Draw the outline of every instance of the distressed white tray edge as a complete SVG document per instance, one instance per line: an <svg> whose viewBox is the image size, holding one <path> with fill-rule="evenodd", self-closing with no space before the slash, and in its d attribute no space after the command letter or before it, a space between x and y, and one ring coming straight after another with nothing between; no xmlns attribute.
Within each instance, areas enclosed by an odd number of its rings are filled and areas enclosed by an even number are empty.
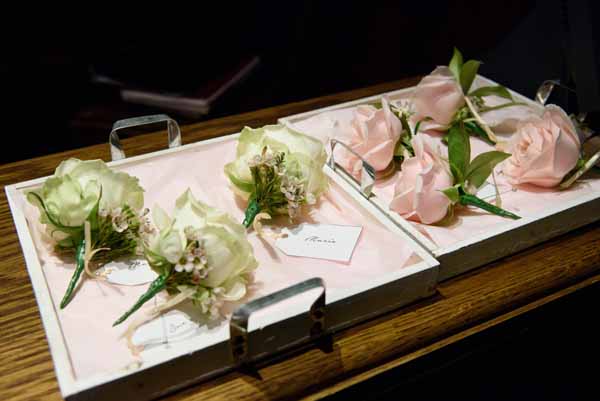
<svg viewBox="0 0 600 401"><path fill-rule="evenodd" d="M6 196L10 207L25 260L26 267L30 278L43 325L54 364L54 369L63 397L66 397L77 392L68 351L51 297L50 292L39 262L36 249L28 230L26 219L20 208L16 207L15 202L18 184L5 186Z"/></svg>
<svg viewBox="0 0 600 401"><path fill-rule="evenodd" d="M142 368L129 373L122 371L76 380L73 373L68 350L50 294L25 217L20 207L15 204L21 190L41 185L49 177L42 177L6 186L5 190L25 259L49 344L60 389L63 397L68 398L90 389L173 360L187 353L201 351L201 349L190 350L163 360L145 364ZM325 173L339 185L345 187L345 191L364 209L393 233L406 240L410 247L423 261L371 280L363 285L338 291L327 298L328 305L344 299L376 288L387 283L396 282L414 275L428 271L429 282L428 291L417 297L391 305L395 308L430 295L433 291L439 271L439 263L424 249L404 232L394 225L378 210L365 199L349 191L346 183L325 166ZM113 168L143 162L149 159L237 138L239 133L233 134L192 143L176 148L166 149L107 163ZM215 340L213 345L228 341L229 337L225 336ZM295 316L278 316L279 322ZM223 370L230 369L226 366Z"/></svg>

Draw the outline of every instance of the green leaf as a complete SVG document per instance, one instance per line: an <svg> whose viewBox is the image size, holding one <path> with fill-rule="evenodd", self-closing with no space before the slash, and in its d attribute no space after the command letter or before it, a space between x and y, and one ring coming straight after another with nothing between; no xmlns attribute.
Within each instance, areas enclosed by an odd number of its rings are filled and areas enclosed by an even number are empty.
<svg viewBox="0 0 600 401"><path fill-rule="evenodd" d="M513 100L511 95L509 91L504 87L500 85L496 86L491 86L481 87L473 91L468 95L473 96L484 97L487 96L494 95L511 100Z"/></svg>
<svg viewBox="0 0 600 401"><path fill-rule="evenodd" d="M471 134L476 137L479 137L487 143L491 145L495 145L496 144L489 136L477 123L471 122L466 122L464 123L466 131L470 134Z"/></svg>
<svg viewBox="0 0 600 401"><path fill-rule="evenodd" d="M458 203L460 199L460 193L458 187L459 186L454 186L443 190L442 191L450 201L454 204Z"/></svg>
<svg viewBox="0 0 600 401"><path fill-rule="evenodd" d="M464 64L460 73L460 79L459 81L461 85L464 94L467 94L474 80L478 70L481 63L475 60L469 60Z"/></svg>
<svg viewBox="0 0 600 401"><path fill-rule="evenodd" d="M86 219L86 220L90 222L90 227L92 231L93 231L97 230L99 226L98 219L99 207L100 201L102 197L102 188L100 185L100 190L98 199L94 206L88 215Z"/></svg>
<svg viewBox="0 0 600 401"><path fill-rule="evenodd" d="M490 151L479 155L473 159L468 168L465 178L469 185L478 188L483 185L492 172L492 171L497 164L511 156L511 154L498 151Z"/></svg>
<svg viewBox="0 0 600 401"><path fill-rule="evenodd" d="M454 48L454 50L452 58L449 64L449 68L458 82L460 82L461 71L463 66L463 57L460 51L456 48Z"/></svg>
<svg viewBox="0 0 600 401"><path fill-rule="evenodd" d="M455 184L462 184L466 175L470 160L470 143L468 135L462 125L453 125L448 132L448 147L449 163L455 179Z"/></svg>

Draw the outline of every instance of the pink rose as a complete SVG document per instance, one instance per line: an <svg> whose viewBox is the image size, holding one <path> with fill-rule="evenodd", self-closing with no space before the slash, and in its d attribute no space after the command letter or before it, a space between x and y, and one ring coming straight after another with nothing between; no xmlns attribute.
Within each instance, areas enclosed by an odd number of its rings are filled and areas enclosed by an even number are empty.
<svg viewBox="0 0 600 401"><path fill-rule="evenodd" d="M372 106L358 106L354 112L354 117L348 126L340 126L342 136L347 137L350 133L350 139L347 144L365 160L377 171L385 170L393 159L396 142L399 140L402 129L401 121L392 113L387 99L382 97L382 108L378 109ZM346 151L347 157L341 160L341 164L354 175L360 174L361 168L360 159Z"/></svg>
<svg viewBox="0 0 600 401"><path fill-rule="evenodd" d="M581 145L576 128L570 118L560 107L553 105L547 105L541 118L533 118L521 124L511 140L510 149L511 157L507 159L503 168L503 172L507 177L510 183L514 185L528 183L544 187L553 187L559 184L565 176L576 166L580 153Z"/></svg>
<svg viewBox="0 0 600 401"><path fill-rule="evenodd" d="M423 134L418 134L412 138L412 145L415 152L415 156L407 159L403 162L401 171L398 175L395 187L393 200L390 204L390 209L395 211L406 219L420 222L426 224L432 224L444 218L450 205L450 200L440 191L453 186L453 178L450 172L448 164L441 158L439 150L435 148L434 140Z"/></svg>
<svg viewBox="0 0 600 401"><path fill-rule="evenodd" d="M461 87L448 67L442 66L436 68L433 72L422 79L414 91L412 100L415 108L414 120L418 121L428 117L432 118L434 122L441 126L448 126L451 122L456 112L465 104L464 95Z"/></svg>

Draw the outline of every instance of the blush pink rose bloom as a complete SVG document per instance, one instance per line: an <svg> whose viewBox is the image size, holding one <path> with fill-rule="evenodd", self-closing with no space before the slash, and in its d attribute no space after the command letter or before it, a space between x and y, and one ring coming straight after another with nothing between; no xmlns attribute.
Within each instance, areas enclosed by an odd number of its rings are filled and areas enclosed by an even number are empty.
<svg viewBox="0 0 600 401"><path fill-rule="evenodd" d="M414 120L418 121L428 117L432 118L434 123L439 125L438 129L448 126L451 122L456 112L465 104L464 95L461 87L448 67L441 66L436 68L433 72L422 79L415 89L413 95L412 100L415 110Z"/></svg>
<svg viewBox="0 0 600 401"><path fill-rule="evenodd" d="M401 135L402 127L400 120L392 112L385 96L382 100L382 108L378 109L372 106L358 106L354 112L354 117L348 126L340 126L343 138L350 134L350 139L347 144L377 171L385 170L393 159L395 146ZM354 175L360 174L362 164L358 158L346 151L346 157L340 161L344 167Z"/></svg>
<svg viewBox="0 0 600 401"><path fill-rule="evenodd" d="M553 187L559 184L565 176L576 166L580 153L581 145L576 128L570 118L560 107L553 105L548 105L540 118L534 118L521 124L511 140L510 149L512 156L505 161L503 172L507 177L509 182L514 185L527 183L544 187Z"/></svg>
<svg viewBox="0 0 600 401"><path fill-rule="evenodd" d="M451 201L440 191L453 186L453 179L446 161L442 159L433 139L425 135L419 134L412 138L412 145L415 152L415 156L407 159L403 162L401 171L398 175L394 191L394 197L390 204L390 209L398 213L406 219L428 224L432 224L441 220L446 216Z"/></svg>

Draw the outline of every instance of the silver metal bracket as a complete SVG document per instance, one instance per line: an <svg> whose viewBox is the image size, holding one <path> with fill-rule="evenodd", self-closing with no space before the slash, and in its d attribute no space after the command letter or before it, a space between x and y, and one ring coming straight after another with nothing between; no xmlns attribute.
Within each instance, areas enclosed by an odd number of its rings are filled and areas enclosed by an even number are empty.
<svg viewBox="0 0 600 401"><path fill-rule="evenodd" d="M366 198L370 197L376 177L376 170L356 152L343 142L335 139L330 139L331 154L327 165L334 171L340 169L357 184L359 185L360 191ZM349 173L345 168L335 161L334 152L337 145L341 146L358 158L362 163L360 183L351 173Z"/></svg>
<svg viewBox="0 0 600 401"><path fill-rule="evenodd" d="M231 354L234 364L238 366L247 364L249 360L248 338L249 334L248 329L248 324L250 317L253 313L272 305L289 299L295 296L313 289L320 288L321 290L320 294L310 307L309 316L312 322L310 329L310 338L315 339L322 336L325 332L325 282L320 278L312 278L268 295L249 302L241 306L235 310L231 318L230 325L230 344Z"/></svg>
<svg viewBox="0 0 600 401"><path fill-rule="evenodd" d="M171 148L181 146L181 135L178 123L167 115L163 114L159 114L157 115L144 116L125 119L116 121L113 125L112 130L109 136L109 141L111 153L111 159L114 161L126 158L119 136L119 132L130 128L153 124L163 122L165 122L167 126L168 138L168 147Z"/></svg>

